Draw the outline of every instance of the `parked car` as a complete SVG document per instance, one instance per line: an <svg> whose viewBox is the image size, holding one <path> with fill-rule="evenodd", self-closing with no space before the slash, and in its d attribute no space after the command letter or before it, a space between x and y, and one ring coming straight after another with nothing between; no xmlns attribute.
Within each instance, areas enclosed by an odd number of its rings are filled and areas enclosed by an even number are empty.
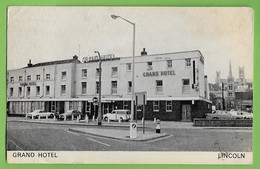
<svg viewBox="0 0 260 169"><path fill-rule="evenodd" d="M249 116L247 117L246 115L242 115L238 113L239 112L233 110L229 111L223 110L215 110L217 111L213 111L212 115L211 113L208 113L206 116L207 119L243 119L250 118Z"/></svg>
<svg viewBox="0 0 260 169"><path fill-rule="evenodd" d="M53 118L54 117L54 113L50 112L46 112L43 110L36 110L32 112L27 114L27 117L32 118L32 117L37 118L39 118L40 115L40 117L44 117Z"/></svg>
<svg viewBox="0 0 260 169"><path fill-rule="evenodd" d="M64 113L59 115L58 119L60 120L64 120L66 116L66 120L71 120L72 119L72 115L75 117L73 118L77 118L80 114L82 116L81 112L77 110L68 110L68 111Z"/></svg>
<svg viewBox="0 0 260 169"><path fill-rule="evenodd" d="M117 109L119 110L114 110L110 113L105 114L103 118L106 121L110 120L113 121L113 120L116 121L120 119L122 121L129 121L131 118L131 114L130 110L123 110Z"/></svg>

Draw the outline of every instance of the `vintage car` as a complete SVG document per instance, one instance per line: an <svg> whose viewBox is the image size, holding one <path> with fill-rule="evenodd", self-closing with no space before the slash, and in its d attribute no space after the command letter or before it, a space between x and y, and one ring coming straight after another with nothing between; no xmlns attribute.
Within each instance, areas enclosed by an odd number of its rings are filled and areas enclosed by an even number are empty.
<svg viewBox="0 0 260 169"><path fill-rule="evenodd" d="M125 121L129 121L131 118L131 114L130 110L123 110L117 109L119 110L114 110L110 113L105 114L103 118L106 121L110 120L113 121L120 121L118 120Z"/></svg>
<svg viewBox="0 0 260 169"><path fill-rule="evenodd" d="M43 110L36 110L32 112L27 114L26 116L29 118L35 118L44 117L53 118L54 117L54 113L50 112L46 112Z"/></svg>
<svg viewBox="0 0 260 169"><path fill-rule="evenodd" d="M64 119L68 120L72 120L72 114L74 118L77 118L80 114L82 116L81 112L77 110L68 110L68 111L64 113L59 115L58 119L61 120L66 120Z"/></svg>
<svg viewBox="0 0 260 169"><path fill-rule="evenodd" d="M252 115L244 113L240 113L236 111L232 110L228 111L224 110L216 110L214 111L212 112L214 113L208 113L206 116L207 119L251 119L252 117Z"/></svg>

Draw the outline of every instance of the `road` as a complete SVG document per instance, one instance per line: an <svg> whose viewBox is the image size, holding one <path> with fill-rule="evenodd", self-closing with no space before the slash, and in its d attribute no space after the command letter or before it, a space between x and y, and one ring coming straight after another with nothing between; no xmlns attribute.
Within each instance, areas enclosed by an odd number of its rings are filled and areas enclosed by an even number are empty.
<svg viewBox="0 0 260 169"><path fill-rule="evenodd" d="M43 151L219 151L223 152L230 151L235 151L252 152L252 130L210 129L179 129L165 128L161 131L171 135L165 138L151 141L141 142L125 141L94 136L70 132L69 133L68 128L77 128L77 126L49 124L28 123L9 121L7 123L7 150ZM147 131L153 131L154 129L147 128ZM125 128L126 132L130 131L126 128Z"/></svg>

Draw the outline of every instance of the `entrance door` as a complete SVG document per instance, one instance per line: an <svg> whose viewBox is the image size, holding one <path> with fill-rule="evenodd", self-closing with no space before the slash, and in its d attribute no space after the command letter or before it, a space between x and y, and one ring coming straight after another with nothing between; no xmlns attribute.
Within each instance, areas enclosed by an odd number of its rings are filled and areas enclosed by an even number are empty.
<svg viewBox="0 0 260 169"><path fill-rule="evenodd" d="M191 105L182 105L182 121L191 121Z"/></svg>

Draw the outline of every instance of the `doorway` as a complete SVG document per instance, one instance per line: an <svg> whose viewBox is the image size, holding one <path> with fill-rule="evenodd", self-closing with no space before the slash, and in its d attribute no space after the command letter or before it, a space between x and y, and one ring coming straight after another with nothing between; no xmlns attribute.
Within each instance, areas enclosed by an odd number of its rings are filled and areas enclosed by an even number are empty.
<svg viewBox="0 0 260 169"><path fill-rule="evenodd" d="M191 105L184 104L183 106L182 104L182 121L191 121Z"/></svg>

